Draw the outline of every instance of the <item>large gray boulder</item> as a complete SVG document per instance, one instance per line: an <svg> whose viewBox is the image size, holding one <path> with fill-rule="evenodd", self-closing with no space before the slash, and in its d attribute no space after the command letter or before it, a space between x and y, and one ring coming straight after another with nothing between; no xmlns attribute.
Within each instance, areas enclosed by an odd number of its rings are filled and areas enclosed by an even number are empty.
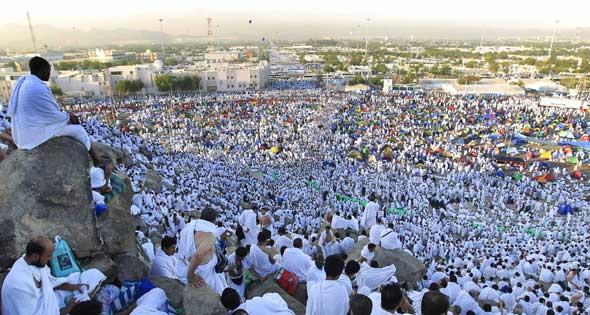
<svg viewBox="0 0 590 315"><path fill-rule="evenodd" d="M0 165L0 227L0 269L10 267L16 259L22 255L29 240L35 236L46 236L52 238L57 234L66 240L79 258L89 257L101 249L94 220L89 173L89 154L81 143L71 138L61 137L49 141L32 150L17 150L11 153Z"/></svg>
<svg viewBox="0 0 590 315"><path fill-rule="evenodd" d="M130 281L139 281L143 279L148 276L149 270L148 266L138 258L136 256L129 254L124 254L116 257L115 262L117 266L117 277L121 282Z"/></svg>
<svg viewBox="0 0 590 315"><path fill-rule="evenodd" d="M100 158L108 160L117 165L119 164L123 164L127 167L133 165L133 160L130 154L125 150L113 147L97 142L92 143L93 148L97 154Z"/></svg>
<svg viewBox="0 0 590 315"><path fill-rule="evenodd" d="M89 260L85 262L82 262L82 268L86 270L93 269L97 269L103 273L107 278L104 283L110 283L114 281L117 275L117 266L113 260L109 257L103 253L100 253Z"/></svg>
<svg viewBox="0 0 590 315"><path fill-rule="evenodd" d="M152 169L148 169L145 175L144 180L143 188L147 190L151 189L155 191L156 193L160 193L162 189L163 185L163 183L161 175L156 171Z"/></svg>
<svg viewBox="0 0 590 315"><path fill-rule="evenodd" d="M418 281L426 274L427 270L423 263L412 255L400 249L390 250L383 249L382 247L378 246L375 250L375 259L379 264L381 266L387 266L392 264L396 266L396 277L401 282L407 282L409 286L415 288Z"/></svg>
<svg viewBox="0 0 590 315"><path fill-rule="evenodd" d="M196 289L186 285L183 292L183 302L185 313L185 315L227 315L227 311L221 302L219 295L210 289L206 287Z"/></svg>
<svg viewBox="0 0 590 315"><path fill-rule="evenodd" d="M148 280L157 287L163 289L166 295L173 307L178 308L183 307L183 294L185 285L177 280L164 277L150 276Z"/></svg>
<svg viewBox="0 0 590 315"><path fill-rule="evenodd" d="M7 273L0 273L0 293L3 285L3 284L5 277L6 279ZM0 306L2 305L2 299L0 294ZM0 315L2 315L2 308L0 307Z"/></svg>
<svg viewBox="0 0 590 315"><path fill-rule="evenodd" d="M278 284L272 278L260 283L255 284L251 287L250 287L246 293L247 298L250 299L256 296L262 296L267 293L277 293L284 299L288 306L290 310L294 312L297 315L305 315L305 305L300 302L278 286Z"/></svg>
<svg viewBox="0 0 590 315"><path fill-rule="evenodd" d="M407 282L410 288L415 288L417 283L426 274L427 269L422 262L410 254L399 249L393 250L388 250L384 249L380 246L376 246L374 260L378 262L380 267L384 267L393 264L396 268L396 278L401 282ZM359 260L361 256L360 254L363 247L369 243L368 238L357 243L346 260Z"/></svg>
<svg viewBox="0 0 590 315"><path fill-rule="evenodd" d="M107 205L109 209L98 218L98 224L100 236L104 242L104 250L107 254L112 256L124 253L136 253L137 251L135 234L134 230L136 221L133 217L130 212L132 201L133 192L131 188L131 183L128 177L123 174L115 174L124 179L126 186L125 191L114 197Z"/></svg>

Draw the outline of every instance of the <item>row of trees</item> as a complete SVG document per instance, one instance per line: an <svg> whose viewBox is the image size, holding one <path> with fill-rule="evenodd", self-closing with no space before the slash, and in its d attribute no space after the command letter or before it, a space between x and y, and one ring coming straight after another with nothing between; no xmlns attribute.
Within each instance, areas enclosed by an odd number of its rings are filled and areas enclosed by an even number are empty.
<svg viewBox="0 0 590 315"><path fill-rule="evenodd" d="M142 90L144 86L144 84L139 80L122 80L117 82L115 86L115 90L118 95L126 95L136 93Z"/></svg>
<svg viewBox="0 0 590 315"><path fill-rule="evenodd" d="M53 63L56 70L68 71L73 70L102 70L107 69L111 67L117 66L130 65L138 64L140 62L136 60L124 60L113 62L102 62L90 60L86 60L82 61L64 61Z"/></svg>
<svg viewBox="0 0 590 315"><path fill-rule="evenodd" d="M162 92L171 91L185 91L200 90L200 76L190 76L174 77L164 74L155 77L154 82L159 91L164 91Z"/></svg>

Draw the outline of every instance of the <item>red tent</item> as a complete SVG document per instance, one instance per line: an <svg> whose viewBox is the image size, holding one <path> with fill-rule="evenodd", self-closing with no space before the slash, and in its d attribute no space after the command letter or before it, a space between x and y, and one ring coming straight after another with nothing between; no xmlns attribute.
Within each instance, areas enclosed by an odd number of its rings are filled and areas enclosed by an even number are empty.
<svg viewBox="0 0 590 315"><path fill-rule="evenodd" d="M571 175L572 178L577 179L581 179L582 177L582 173L579 171L574 171Z"/></svg>

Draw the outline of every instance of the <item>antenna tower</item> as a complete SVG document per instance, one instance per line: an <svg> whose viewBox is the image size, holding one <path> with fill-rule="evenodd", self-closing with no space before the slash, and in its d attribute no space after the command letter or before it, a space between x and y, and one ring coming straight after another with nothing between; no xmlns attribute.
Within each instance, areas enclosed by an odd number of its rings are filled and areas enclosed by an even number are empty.
<svg viewBox="0 0 590 315"><path fill-rule="evenodd" d="M37 46L36 39L34 34L33 27L31 21L29 12L27 10L26 14L27 16L30 33L31 36L34 49L35 52L37 52Z"/></svg>

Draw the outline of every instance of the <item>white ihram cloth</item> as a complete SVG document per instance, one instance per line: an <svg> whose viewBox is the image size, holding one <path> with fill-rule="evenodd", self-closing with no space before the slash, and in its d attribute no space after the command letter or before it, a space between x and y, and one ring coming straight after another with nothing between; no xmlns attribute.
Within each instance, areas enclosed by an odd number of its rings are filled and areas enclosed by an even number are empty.
<svg viewBox="0 0 590 315"><path fill-rule="evenodd" d="M249 256L249 260L256 273L262 277L265 277L274 273L279 269L279 265L277 263L271 264L268 254L264 253L257 245L253 245L250 250Z"/></svg>
<svg viewBox="0 0 590 315"><path fill-rule="evenodd" d="M71 137L83 143L88 150L90 150L90 139L82 126L76 125L68 125L70 119L68 114L60 111L59 106L55 101L49 87L35 75L27 75L22 77L18 80L13 88L8 111L8 115L12 117L12 136L16 144L19 149L32 149L54 137L65 136Z"/></svg>
<svg viewBox="0 0 590 315"><path fill-rule="evenodd" d="M187 276L188 270L192 256L196 253L195 234L196 232L215 233L217 226L210 222L199 219L191 222L181 231L178 249L178 255L179 259L177 268L179 280L185 284L188 282ZM200 275L208 285L208 287L220 295L227 286L227 282L223 273L216 273L214 268L217 263L217 258L215 253L210 260L205 264L198 266L195 273Z"/></svg>
<svg viewBox="0 0 590 315"><path fill-rule="evenodd" d="M242 310L246 311L250 315L294 315L294 312L289 309L287 304L278 293L267 293L260 297L255 297L251 299L240 305L236 310Z"/></svg>
<svg viewBox="0 0 590 315"><path fill-rule="evenodd" d="M159 288L155 288L146 293L136 301L137 307L129 315L167 315L166 308L166 304L167 298L165 292Z"/></svg>
<svg viewBox="0 0 590 315"><path fill-rule="evenodd" d="M349 307L347 302L349 298L347 290L343 284L336 280L322 280L315 284L311 288L306 307L306 315L346 315L348 311Z"/></svg>
<svg viewBox="0 0 590 315"><path fill-rule="evenodd" d="M379 209L379 204L378 204L374 202L370 202L365 206L364 211L361 217L361 225L367 228L369 228L373 226L376 222L377 213Z"/></svg>
<svg viewBox="0 0 590 315"><path fill-rule="evenodd" d="M400 249L402 248L402 244L400 240L399 241L398 233L394 232L391 228L388 228L381 231L380 242L382 248L389 250Z"/></svg>
<svg viewBox="0 0 590 315"><path fill-rule="evenodd" d="M176 257L172 256L168 256L165 252L160 249L158 249L154 258L150 274L153 276L159 276L174 279L178 279L177 273L177 262Z"/></svg>
<svg viewBox="0 0 590 315"><path fill-rule="evenodd" d="M308 271L311 267L313 263L310 257L303 253L302 249L296 248L289 248L284 251L283 257L283 267L287 270L295 274L300 282L306 281L306 275Z"/></svg>
<svg viewBox="0 0 590 315"><path fill-rule="evenodd" d="M382 268L375 268L371 267L365 262L363 262L359 271L356 277L356 282L359 287L366 286L372 290L378 289L381 285L392 281L397 283L397 279L395 277L396 268L393 264Z"/></svg>
<svg viewBox="0 0 590 315"><path fill-rule="evenodd" d="M49 267L38 268L27 264L23 256L15 262L15 263L5 279L2 289L2 313L13 315L29 315L33 314L56 315L60 314L60 308L65 307L65 298L69 298L73 296L76 300L81 301L89 300L87 293L93 291L106 277L96 269L86 271L80 275L80 273L74 273L67 277L61 278L56 278L51 276ZM54 291L54 288L65 283L78 284L83 283L89 286L88 290L85 289L82 293L78 292ZM35 280L41 283L41 288L37 288Z"/></svg>
<svg viewBox="0 0 590 315"><path fill-rule="evenodd" d="M244 231L245 239L245 245L250 245L254 246L257 242L258 232L259 234L259 229L256 223L256 213L252 210L244 210L239 218L239 223L242 227Z"/></svg>

